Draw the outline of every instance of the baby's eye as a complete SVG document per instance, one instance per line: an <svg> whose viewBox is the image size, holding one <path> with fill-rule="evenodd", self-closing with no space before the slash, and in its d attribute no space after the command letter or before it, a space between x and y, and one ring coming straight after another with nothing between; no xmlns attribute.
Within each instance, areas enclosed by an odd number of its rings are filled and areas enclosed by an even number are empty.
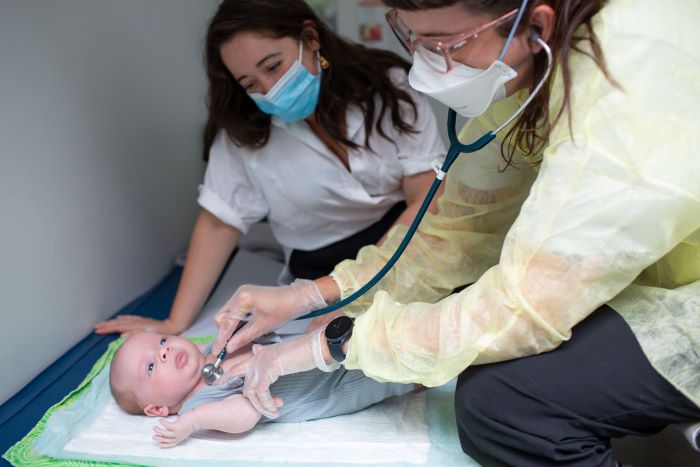
<svg viewBox="0 0 700 467"><path fill-rule="evenodd" d="M279 67L281 63L282 62L278 62L268 67L267 71L269 72L273 72L277 70Z"/></svg>
<svg viewBox="0 0 700 467"><path fill-rule="evenodd" d="M163 337L162 339L161 337L160 344L161 346L165 345L165 344L167 340L167 338Z"/></svg>
<svg viewBox="0 0 700 467"><path fill-rule="evenodd" d="M154 364L155 363L151 362L147 364L147 373L150 375L152 372L154 368Z"/></svg>

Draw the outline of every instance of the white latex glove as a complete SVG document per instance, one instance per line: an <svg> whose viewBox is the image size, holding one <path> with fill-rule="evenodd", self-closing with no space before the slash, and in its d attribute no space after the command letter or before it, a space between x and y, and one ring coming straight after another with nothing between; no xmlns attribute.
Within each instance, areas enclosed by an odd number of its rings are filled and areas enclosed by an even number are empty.
<svg viewBox="0 0 700 467"><path fill-rule="evenodd" d="M195 431L199 428L196 422L196 418L193 411L189 411L182 415L172 422L165 419L158 420L162 426L157 425L153 427L156 434L152 438L158 442L161 448L166 448L173 447L185 440Z"/></svg>
<svg viewBox="0 0 700 467"><path fill-rule="evenodd" d="M269 388L280 376L307 371L316 368L313 340L319 338L318 332L303 335L293 339L278 344L268 345L253 345L253 352L254 356L248 368L245 379L243 394L259 412L269 418L275 418L279 416L278 405L271 395Z"/></svg>
<svg viewBox="0 0 700 467"><path fill-rule="evenodd" d="M215 321L219 329L212 351L216 356L222 349L224 344L238 324L244 318L250 322L243 326L229 342L227 346L228 354L267 333L277 330L289 321L311 311L328 306L313 280L297 279L291 285L278 287L246 285L241 286L228 301L215 317Z"/></svg>

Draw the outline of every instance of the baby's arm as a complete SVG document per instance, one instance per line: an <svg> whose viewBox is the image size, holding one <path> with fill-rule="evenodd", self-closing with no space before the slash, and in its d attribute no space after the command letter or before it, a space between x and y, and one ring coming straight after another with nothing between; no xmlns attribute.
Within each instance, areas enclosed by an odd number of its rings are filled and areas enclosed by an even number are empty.
<svg viewBox="0 0 700 467"><path fill-rule="evenodd" d="M153 430L157 433L152 438L160 443L160 447L173 447L189 437L194 431L202 429L210 429L230 433L242 433L248 431L254 427L262 416L242 394L234 394L221 401L201 405L185 413L172 422L164 419L160 419L161 426L156 425Z"/></svg>
<svg viewBox="0 0 700 467"><path fill-rule="evenodd" d="M210 429L230 433L242 433L248 431L254 427L261 417L261 415L248 400L241 394L234 394L221 401L201 405L189 412L194 412L196 420L198 424L198 429Z"/></svg>

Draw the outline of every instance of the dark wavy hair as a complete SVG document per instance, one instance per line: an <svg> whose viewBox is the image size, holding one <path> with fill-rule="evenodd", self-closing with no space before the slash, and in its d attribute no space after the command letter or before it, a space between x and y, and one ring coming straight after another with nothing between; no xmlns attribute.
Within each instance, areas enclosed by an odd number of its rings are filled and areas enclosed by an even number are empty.
<svg viewBox="0 0 700 467"><path fill-rule="evenodd" d="M592 26L592 19L606 4L608 0L535 0L529 2L524 13L526 19L535 7L544 4L551 6L554 10L556 18L552 36L548 42L553 54L554 67L560 66L564 85L564 103L550 121L550 85L555 73L550 74L539 93L517 119L504 140L501 150L506 164L511 165L516 148L520 148L526 156L538 156L548 141L551 129L567 110L569 129L572 134L570 105L572 77L569 62L571 51L580 52L590 57L603 73L614 85L619 86L609 74L602 49ZM438 8L462 3L467 10L475 13L498 17L521 6L522 0L383 0L387 6L408 10L417 10ZM546 55L542 52L534 56L534 83L538 82L544 75L547 63ZM503 37L507 36L513 24L513 20L499 26L498 31ZM526 22L521 22L518 33L527 27ZM590 47L590 52L584 48L586 44ZM582 25L581 31L577 32Z"/></svg>
<svg viewBox="0 0 700 467"><path fill-rule="evenodd" d="M322 74L319 101L315 111L315 117L320 126L335 140L347 148L355 149L360 146L346 137L345 130L346 108L352 103L362 109L366 129L364 147L370 149L369 138L373 130L374 119L378 116L375 127L381 136L391 141L381 127L386 112L390 113L393 126L401 133L412 133L416 115L416 105L408 92L397 87L389 76L389 69L398 67L408 72L410 63L391 52L372 49L343 40L328 28L308 5L301 0L224 0L211 20L206 37L206 72L209 84L208 99L208 118L204 138L204 160L208 159L209 150L218 131L222 128L236 145L258 148L264 146L269 139L271 118L260 110L224 65L220 53L220 47L240 31L254 31L276 38L291 37L305 40L305 25L311 24L315 27L321 47L320 53L331 64ZM413 119L407 121L402 102L413 110ZM375 96L381 97L381 107L376 107Z"/></svg>

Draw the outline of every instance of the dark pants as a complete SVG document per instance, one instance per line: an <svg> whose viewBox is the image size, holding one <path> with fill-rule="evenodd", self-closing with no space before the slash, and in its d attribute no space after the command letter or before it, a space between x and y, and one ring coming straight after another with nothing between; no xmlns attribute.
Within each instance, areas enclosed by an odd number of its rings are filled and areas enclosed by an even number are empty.
<svg viewBox="0 0 700 467"><path fill-rule="evenodd" d="M315 279L330 274L338 263L346 259L354 259L361 248L367 245L372 245L377 243L391 227L406 208L406 202L399 202L392 207L381 219L363 230L345 239L319 249L311 251L293 250L289 261L289 269L294 278L307 279Z"/></svg>
<svg viewBox="0 0 700 467"><path fill-rule="evenodd" d="M484 466L615 466L611 450L610 439L630 435L652 435L670 424L700 420L700 409L674 388L652 368L627 324L616 312L606 306L598 310L574 328L572 338L551 352L501 363L470 367L459 376L455 397L455 406L460 442L465 453Z"/></svg>

